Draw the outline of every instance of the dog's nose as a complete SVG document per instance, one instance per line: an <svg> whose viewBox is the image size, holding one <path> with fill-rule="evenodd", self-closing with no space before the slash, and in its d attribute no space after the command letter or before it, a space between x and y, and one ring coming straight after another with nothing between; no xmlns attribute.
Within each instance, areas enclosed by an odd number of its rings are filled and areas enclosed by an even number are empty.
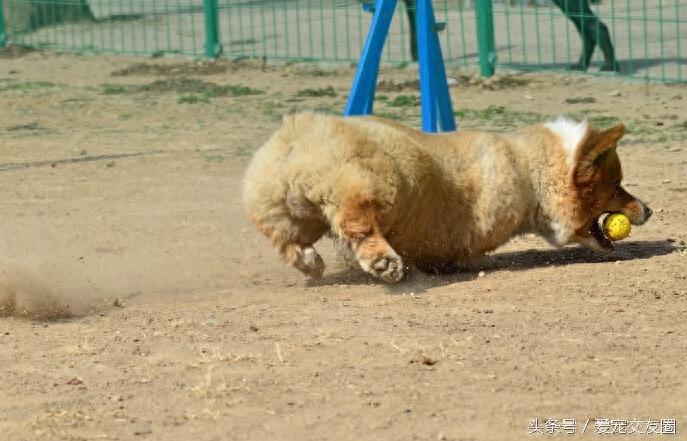
<svg viewBox="0 0 687 441"><path fill-rule="evenodd" d="M644 207L644 212L645 220L648 220L651 216L653 213L653 211L647 206Z"/></svg>

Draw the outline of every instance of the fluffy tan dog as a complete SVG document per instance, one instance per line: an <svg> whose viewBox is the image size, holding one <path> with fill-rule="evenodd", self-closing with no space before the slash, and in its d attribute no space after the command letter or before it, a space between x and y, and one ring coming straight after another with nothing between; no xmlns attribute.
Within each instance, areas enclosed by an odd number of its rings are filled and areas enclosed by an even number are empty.
<svg viewBox="0 0 687 441"><path fill-rule="evenodd" d="M351 250L362 269L388 282L397 282L404 276L404 264L413 264L424 270L440 270L469 265L518 234L537 233L556 247L575 242L600 250L612 249L611 241L602 234L597 221L604 212L623 212L637 225L646 222L652 210L621 188L621 167L615 148L624 131L622 124L603 132L564 118L503 135L463 130L448 134L427 134L379 117L358 117L344 118L307 113L284 117L284 125L259 149L246 172L244 199L250 218L280 253L286 263L313 277L321 276L325 265L312 245L328 232Z"/></svg>

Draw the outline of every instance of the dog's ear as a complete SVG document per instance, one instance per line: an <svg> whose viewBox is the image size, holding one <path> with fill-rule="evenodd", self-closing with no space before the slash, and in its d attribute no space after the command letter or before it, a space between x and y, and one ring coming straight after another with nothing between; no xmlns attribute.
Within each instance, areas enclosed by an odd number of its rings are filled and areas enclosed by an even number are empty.
<svg viewBox="0 0 687 441"><path fill-rule="evenodd" d="M599 169L604 162L615 149L619 140L625 133L625 126L621 123L613 127L602 132L594 130L589 130L586 138L582 141L577 153L577 158L574 176L576 182L586 182L592 179L596 170Z"/></svg>

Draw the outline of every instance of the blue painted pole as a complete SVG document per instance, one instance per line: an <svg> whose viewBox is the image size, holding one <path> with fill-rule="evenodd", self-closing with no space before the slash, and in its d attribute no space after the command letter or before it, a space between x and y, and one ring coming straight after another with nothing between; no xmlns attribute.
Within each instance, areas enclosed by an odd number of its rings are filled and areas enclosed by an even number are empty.
<svg viewBox="0 0 687 441"><path fill-rule="evenodd" d="M434 17L431 0L417 0L417 21L419 58L422 123L423 130L427 132L436 132L440 129L444 131L450 131L457 130L451 104L444 64L437 32L437 27Z"/></svg>
<svg viewBox="0 0 687 441"><path fill-rule="evenodd" d="M445 132L450 131L454 131L457 129L450 96L443 58L438 37L436 30L431 41L432 45L433 61L436 65L435 68L433 80L435 84L436 101L439 117L439 123L441 130Z"/></svg>
<svg viewBox="0 0 687 441"><path fill-rule="evenodd" d="M437 123L437 117L436 94L432 59L434 54L432 52L432 46L430 42L430 33L434 31L430 27L430 15L431 5L430 0L418 0L417 5L416 14L418 42L418 58L419 64L422 129L427 132L436 132L438 128Z"/></svg>
<svg viewBox="0 0 687 441"><path fill-rule="evenodd" d="M398 0L377 0L371 26L358 67L344 113L344 116L372 114L377 75L381 59L382 52L396 5Z"/></svg>
<svg viewBox="0 0 687 441"><path fill-rule="evenodd" d="M417 0L416 26L418 30L422 127L425 132L450 131L456 130L456 126L449 93L445 69L438 36L439 27L435 21L431 0ZM373 10L368 3L363 5L366 11L374 10L374 15L344 112L344 116L372 114L377 78L382 52L396 5L398 0L376 0Z"/></svg>

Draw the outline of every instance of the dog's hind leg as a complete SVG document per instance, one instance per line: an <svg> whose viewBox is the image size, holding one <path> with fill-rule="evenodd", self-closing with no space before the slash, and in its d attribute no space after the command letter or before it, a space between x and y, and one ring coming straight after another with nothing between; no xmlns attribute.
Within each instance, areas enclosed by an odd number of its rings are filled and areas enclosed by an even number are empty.
<svg viewBox="0 0 687 441"><path fill-rule="evenodd" d="M285 199L265 201L259 206L260 210L254 209L250 210L251 219L262 233L269 238L285 262L289 265L312 277L320 277L324 271L325 265L322 259L313 246L324 234L329 228L317 207L306 201L296 201L288 191Z"/></svg>
<svg viewBox="0 0 687 441"><path fill-rule="evenodd" d="M403 263L400 257L383 236L380 230L381 204L373 199L352 198L341 207L337 207L332 210L332 223L333 231L339 238L348 243L355 253L356 259L363 270L380 278L386 282L393 283L400 281L404 274Z"/></svg>

